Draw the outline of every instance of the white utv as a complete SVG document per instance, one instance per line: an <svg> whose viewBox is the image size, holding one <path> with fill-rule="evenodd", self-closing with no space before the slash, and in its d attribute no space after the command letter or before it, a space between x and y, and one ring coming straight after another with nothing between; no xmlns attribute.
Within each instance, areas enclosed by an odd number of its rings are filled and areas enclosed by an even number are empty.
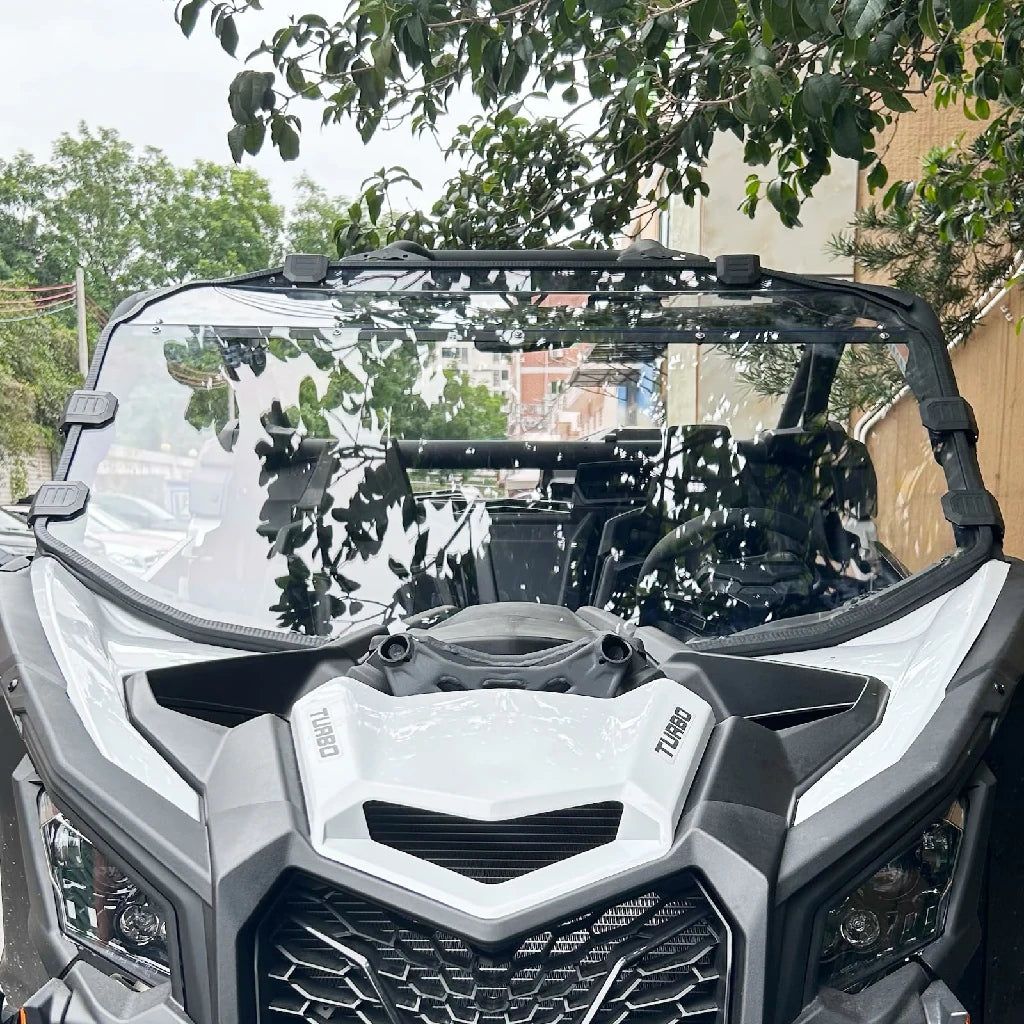
<svg viewBox="0 0 1024 1024"><path fill-rule="evenodd" d="M945 339L928 305L900 291L765 270L753 256L697 257L649 245L614 251L433 252L405 242L338 262L293 256L281 270L139 295L121 306L103 335L86 386L67 404L67 443L55 477L34 496L35 556L7 555L0 566L0 884L3 898L2 1019L45 1024L967 1024L1015 1024L1024 1015L1024 726L1020 698L1024 566L1002 554L1000 515L978 472L975 417L957 391ZM921 415L882 475L830 398L847 350L887 358ZM928 444L944 479L932 502L904 502L898 466ZM781 399L758 379L769 372L789 377Z"/></svg>

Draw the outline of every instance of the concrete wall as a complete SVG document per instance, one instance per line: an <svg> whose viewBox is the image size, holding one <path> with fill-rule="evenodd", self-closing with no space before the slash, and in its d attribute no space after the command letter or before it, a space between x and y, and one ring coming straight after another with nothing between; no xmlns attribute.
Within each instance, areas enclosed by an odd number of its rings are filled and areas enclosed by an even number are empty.
<svg viewBox="0 0 1024 1024"><path fill-rule="evenodd" d="M32 494L42 484L52 479L53 469L50 451L46 448L40 448L25 460L25 467L27 478L27 493ZM0 503L13 503L26 495L19 493L13 493L11 483L10 465L0 459Z"/></svg>
<svg viewBox="0 0 1024 1024"><path fill-rule="evenodd" d="M670 199L668 237L668 247L712 257L730 253L759 253L764 265L797 272L849 276L853 274L852 260L834 259L827 252L828 241L835 234L847 228L856 210L858 172L855 162L839 158L832 160L832 173L820 182L801 212L802 227L790 229L783 226L775 210L764 199L753 221L739 210L745 191L746 179L753 169L743 164L743 145L731 133L715 138L705 175L711 189L711 195L689 208L678 196Z"/></svg>

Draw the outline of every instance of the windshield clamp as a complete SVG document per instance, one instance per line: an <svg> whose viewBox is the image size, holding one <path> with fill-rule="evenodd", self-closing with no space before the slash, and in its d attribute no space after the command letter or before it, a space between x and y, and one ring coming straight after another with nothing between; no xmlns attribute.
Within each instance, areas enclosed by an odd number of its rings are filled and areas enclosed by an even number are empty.
<svg viewBox="0 0 1024 1024"><path fill-rule="evenodd" d="M978 425L971 405L963 398L959 396L925 398L919 403L920 413L922 423L932 436L955 432L966 432L974 442L978 439Z"/></svg>
<svg viewBox="0 0 1024 1024"><path fill-rule="evenodd" d="M73 519L85 510L89 497L89 487L81 481L51 481L41 485L35 493L29 510L28 519L30 524L40 518L48 518L64 520Z"/></svg>
<svg viewBox="0 0 1024 1024"><path fill-rule="evenodd" d="M719 284L729 286L755 286L760 282L761 276L760 256L753 254L736 254L718 256L715 261L716 275Z"/></svg>
<svg viewBox="0 0 1024 1024"><path fill-rule="evenodd" d="M73 426L91 427L104 427L113 420L118 406L118 399L111 392L80 389L71 394L66 404L60 429L64 434Z"/></svg>
<svg viewBox="0 0 1024 1024"><path fill-rule="evenodd" d="M283 276L292 284L303 284L318 285L324 283L329 271L329 260L327 256L320 254L302 254L292 253L285 257L283 268Z"/></svg>
<svg viewBox="0 0 1024 1024"><path fill-rule="evenodd" d="M974 527L991 527L1000 539L1003 535L1004 523L996 499L989 491L982 489L949 491L941 497L941 502L945 518L955 527L969 528Z"/></svg>
<svg viewBox="0 0 1024 1024"><path fill-rule="evenodd" d="M419 244L410 240L397 240L378 250L350 255L342 258L339 262L344 265L368 262L406 262L418 265L433 261L434 257L430 250ZM481 254L473 253L475 257Z"/></svg>

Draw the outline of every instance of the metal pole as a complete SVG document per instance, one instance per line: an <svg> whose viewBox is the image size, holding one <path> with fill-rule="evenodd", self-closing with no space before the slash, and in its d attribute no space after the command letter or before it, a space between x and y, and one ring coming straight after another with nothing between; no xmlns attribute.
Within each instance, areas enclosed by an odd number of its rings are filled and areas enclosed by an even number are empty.
<svg viewBox="0 0 1024 1024"><path fill-rule="evenodd" d="M75 291L79 369L84 379L87 375L89 366L86 313L86 297L84 281L84 271L83 267L77 267L75 274Z"/></svg>

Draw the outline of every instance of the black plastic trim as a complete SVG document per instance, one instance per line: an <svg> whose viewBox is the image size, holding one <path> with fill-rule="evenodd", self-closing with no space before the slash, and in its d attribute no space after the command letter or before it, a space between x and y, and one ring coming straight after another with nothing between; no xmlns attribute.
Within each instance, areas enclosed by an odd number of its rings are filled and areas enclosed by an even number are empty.
<svg viewBox="0 0 1024 1024"><path fill-rule="evenodd" d="M282 272L284 277L292 284L319 285L326 279L329 271L330 262L327 256L319 254L295 254L286 255Z"/></svg>
<svg viewBox="0 0 1024 1024"><path fill-rule="evenodd" d="M35 493L28 515L28 520L30 524L39 519L49 519L68 520L76 517L85 511L89 497L89 487L81 481L65 481L57 480L42 484Z"/></svg>
<svg viewBox="0 0 1024 1024"><path fill-rule="evenodd" d="M978 425L973 409L968 401L961 397L937 397L925 399L919 403L919 407L922 424L932 435L958 431L966 433L975 441L978 437Z"/></svg>
<svg viewBox="0 0 1024 1024"><path fill-rule="evenodd" d="M990 527L1000 539L1005 528L996 498L988 491L983 489L950 491L942 496L941 503L945 518L957 528Z"/></svg>
<svg viewBox="0 0 1024 1024"><path fill-rule="evenodd" d="M760 257L755 254L720 255L715 261L716 275L720 284L728 286L754 286L760 281L762 274Z"/></svg>
<svg viewBox="0 0 1024 1024"><path fill-rule="evenodd" d="M66 404L61 425L61 432L65 433L74 425L85 427L102 427L113 421L118 407L118 398L110 392L85 389L78 389L70 395Z"/></svg>

